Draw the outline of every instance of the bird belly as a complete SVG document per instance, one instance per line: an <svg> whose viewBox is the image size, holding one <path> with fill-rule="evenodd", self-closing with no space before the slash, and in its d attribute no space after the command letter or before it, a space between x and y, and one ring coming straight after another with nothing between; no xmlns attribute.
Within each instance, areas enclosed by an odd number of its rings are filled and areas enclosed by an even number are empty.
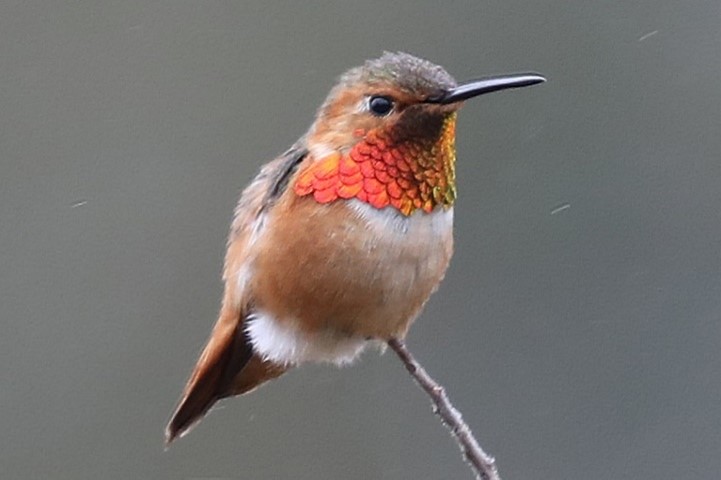
<svg viewBox="0 0 721 480"><path fill-rule="evenodd" d="M250 339L254 351L264 360L283 365L292 365L307 362L327 362L342 365L352 362L362 351L367 345L369 341L362 337L351 336L330 330L309 331L300 327L297 321L287 318L281 321L266 311L257 309L247 321L246 331Z"/></svg>
<svg viewBox="0 0 721 480"><path fill-rule="evenodd" d="M341 364L353 359L362 349L368 339L386 340L392 337L402 337L444 275L452 253L452 210L440 208L430 213L419 211L407 218L392 207L379 210L357 200L342 201L321 205L308 198L300 198L292 195L279 202L269 214L262 238L258 243L250 287L256 313L248 320L247 329L256 349L264 356L279 363L300 363L304 361L330 361Z"/></svg>

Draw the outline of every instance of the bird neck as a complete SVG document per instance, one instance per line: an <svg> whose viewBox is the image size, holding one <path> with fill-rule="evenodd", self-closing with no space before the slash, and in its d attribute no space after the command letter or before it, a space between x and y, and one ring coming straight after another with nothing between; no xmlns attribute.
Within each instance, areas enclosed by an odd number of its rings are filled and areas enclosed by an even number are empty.
<svg viewBox="0 0 721 480"><path fill-rule="evenodd" d="M305 169L301 170L294 184L294 192L300 196L312 195L318 203L328 203L341 199L356 198L379 209L391 206L407 216L418 210L429 213L439 206L447 208L453 205L456 196L455 173L455 128L456 114L452 113L443 118L441 127L436 135L420 137L394 135L393 131L375 129L368 132L346 153L336 150L319 159L314 159Z"/></svg>

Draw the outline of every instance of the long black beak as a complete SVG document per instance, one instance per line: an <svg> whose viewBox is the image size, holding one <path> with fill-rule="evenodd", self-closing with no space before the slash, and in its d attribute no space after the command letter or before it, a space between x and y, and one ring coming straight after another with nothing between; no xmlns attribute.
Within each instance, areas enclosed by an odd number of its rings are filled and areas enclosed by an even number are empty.
<svg viewBox="0 0 721 480"><path fill-rule="evenodd" d="M488 93L506 89L525 87L545 82L545 77L534 73L523 73L483 78L467 82L441 94L427 99L425 103L446 104L455 103Z"/></svg>

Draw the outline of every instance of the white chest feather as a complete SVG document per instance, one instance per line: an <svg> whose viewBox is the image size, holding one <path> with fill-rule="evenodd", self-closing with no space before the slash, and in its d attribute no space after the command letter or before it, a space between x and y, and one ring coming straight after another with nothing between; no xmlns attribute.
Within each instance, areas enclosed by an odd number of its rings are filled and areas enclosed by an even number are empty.
<svg viewBox="0 0 721 480"><path fill-rule="evenodd" d="M354 199L349 202L349 206L360 218L364 220L371 233L391 243L400 242L409 248L418 248L420 242L424 243L430 248L435 248L434 244L450 234L453 226L453 208L444 209L438 206L433 212L429 213L418 210L409 216L405 216L392 207L388 207L379 210L364 202Z"/></svg>

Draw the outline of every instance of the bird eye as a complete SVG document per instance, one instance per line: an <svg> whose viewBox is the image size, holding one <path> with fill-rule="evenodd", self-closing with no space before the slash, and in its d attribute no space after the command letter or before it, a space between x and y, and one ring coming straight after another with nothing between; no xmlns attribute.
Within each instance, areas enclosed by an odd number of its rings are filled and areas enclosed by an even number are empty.
<svg viewBox="0 0 721 480"><path fill-rule="evenodd" d="M394 104L392 99L388 97L384 96L372 96L369 100L369 108L372 113L377 116L383 116L388 114L393 108Z"/></svg>

